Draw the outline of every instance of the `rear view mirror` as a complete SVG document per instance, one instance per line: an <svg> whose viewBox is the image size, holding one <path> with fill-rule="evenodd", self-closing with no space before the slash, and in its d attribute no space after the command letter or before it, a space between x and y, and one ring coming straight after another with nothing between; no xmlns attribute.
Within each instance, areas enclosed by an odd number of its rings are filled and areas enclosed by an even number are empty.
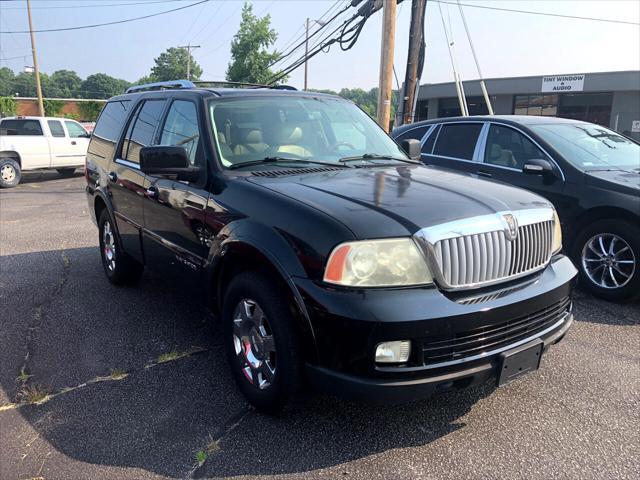
<svg viewBox="0 0 640 480"><path fill-rule="evenodd" d="M177 180L195 181L199 178L200 168L191 166L184 148L179 146L152 146L148 147L143 147L140 152L140 168L143 173L158 177L175 176Z"/></svg>
<svg viewBox="0 0 640 480"><path fill-rule="evenodd" d="M525 161L522 170L525 174L544 175L553 173L553 167L551 163L547 160L543 159L530 159Z"/></svg>
<svg viewBox="0 0 640 480"><path fill-rule="evenodd" d="M407 154L412 160L420 161L421 157L421 144L419 140L413 139L404 139L399 142L400 146Z"/></svg>

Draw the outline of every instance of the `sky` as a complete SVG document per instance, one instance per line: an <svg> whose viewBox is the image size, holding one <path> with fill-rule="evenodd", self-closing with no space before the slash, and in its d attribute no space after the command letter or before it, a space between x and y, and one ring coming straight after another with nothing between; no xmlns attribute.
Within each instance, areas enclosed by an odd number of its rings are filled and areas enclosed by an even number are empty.
<svg viewBox="0 0 640 480"><path fill-rule="evenodd" d="M230 56L230 43L239 26L242 2L233 0L212 0L193 7L143 20L98 28L35 34L41 72L50 73L59 69L75 70L82 78L100 71L132 82L149 73L154 59L167 48L189 43L202 46L192 53L203 69L202 80L223 80ZM516 13L465 6L463 8L484 78L623 70L640 70L640 26ZM358 87L368 89L378 84L382 12L378 11L368 20L356 45L345 53L335 44L328 53L321 53L309 61L309 88L334 89ZM192 4L198 0L31 0L34 29L59 28L121 20ZM640 0L556 0L520 1L460 0L465 4L626 21L640 23ZM274 48L283 50L302 33L305 19L320 19L328 10L347 4L346 0L253 0L254 12L261 16L268 14L279 37ZM32 64L29 34L4 32L28 29L26 0L0 0L0 66L8 66L17 72ZM453 75L437 1L428 0L425 29L427 46L425 67L420 83L452 82ZM462 80L479 78L457 6L441 4L444 21L451 33ZM407 54L411 1L405 0L398 7L394 61L399 79L403 79ZM299 88L303 85L303 67L291 74L288 83ZM281 63L286 65L293 56Z"/></svg>

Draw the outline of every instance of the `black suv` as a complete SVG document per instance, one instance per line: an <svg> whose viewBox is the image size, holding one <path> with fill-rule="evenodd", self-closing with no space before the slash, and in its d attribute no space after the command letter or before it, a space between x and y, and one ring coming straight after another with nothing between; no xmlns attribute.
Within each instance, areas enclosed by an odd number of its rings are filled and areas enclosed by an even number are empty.
<svg viewBox="0 0 640 480"><path fill-rule="evenodd" d="M571 290L577 273L570 260L561 254L561 235L556 212L547 200L526 191L428 167L416 161L418 141L404 142L409 156L364 112L349 101L330 95L271 88L205 88L183 81L135 87L108 101L99 118L88 150L86 172L89 209L98 227L103 267L109 280L117 285L138 280L144 267L163 267L196 276L206 285L210 304L222 323L227 356L238 385L252 404L264 411L277 411L299 392L305 381L330 392L377 401L415 399L442 388L460 388L495 377L500 385L538 368L543 352L565 335L572 321Z"/></svg>
<svg viewBox="0 0 640 480"><path fill-rule="evenodd" d="M558 211L562 224L565 248L580 270L581 284L596 295L608 300L630 300L640 297L640 144L599 125L570 119L536 116L500 115L445 118L398 127L391 135L398 140L417 139L422 142L422 159L425 163L500 181L530 190L550 200Z"/></svg>

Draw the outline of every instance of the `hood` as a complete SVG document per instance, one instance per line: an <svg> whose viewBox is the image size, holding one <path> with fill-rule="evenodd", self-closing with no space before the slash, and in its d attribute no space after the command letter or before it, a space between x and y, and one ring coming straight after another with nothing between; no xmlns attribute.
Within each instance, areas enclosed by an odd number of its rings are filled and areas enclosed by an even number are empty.
<svg viewBox="0 0 640 480"><path fill-rule="evenodd" d="M593 170L585 172L587 183L601 188L640 195L640 171L612 169L610 170Z"/></svg>
<svg viewBox="0 0 640 480"><path fill-rule="evenodd" d="M460 219L508 210L515 210L550 206L549 202L536 195L521 189L429 166L414 166L380 167L343 169L305 175L284 176L275 178L249 177L249 181L293 198L327 214L349 228L357 238L380 238L411 235L422 228Z"/></svg>

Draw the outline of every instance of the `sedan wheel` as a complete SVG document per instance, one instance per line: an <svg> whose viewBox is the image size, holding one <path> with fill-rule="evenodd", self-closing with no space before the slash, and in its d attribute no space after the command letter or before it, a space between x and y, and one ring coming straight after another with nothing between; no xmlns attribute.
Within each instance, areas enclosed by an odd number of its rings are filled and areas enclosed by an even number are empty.
<svg viewBox="0 0 640 480"><path fill-rule="evenodd" d="M106 267L111 271L115 271L116 265L116 248L114 235L109 221L105 221L103 225L103 251L105 262Z"/></svg>
<svg viewBox="0 0 640 480"><path fill-rule="evenodd" d="M636 260L632 248L623 238L611 233L601 233L588 240L582 251L582 264L585 272L591 281L600 287L610 289L624 287L631 279L635 271Z"/></svg>

